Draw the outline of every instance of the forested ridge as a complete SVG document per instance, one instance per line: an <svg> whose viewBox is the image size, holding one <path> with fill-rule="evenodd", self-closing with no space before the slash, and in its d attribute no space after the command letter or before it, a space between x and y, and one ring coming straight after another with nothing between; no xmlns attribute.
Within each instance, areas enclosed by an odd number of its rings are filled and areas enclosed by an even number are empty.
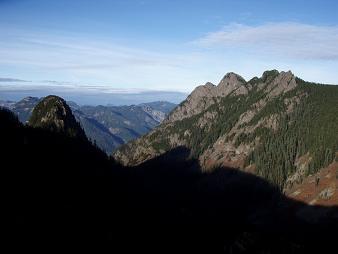
<svg viewBox="0 0 338 254"><path fill-rule="evenodd" d="M307 175L316 173L320 169L327 166L335 160L338 149L338 86L318 84L307 82L294 76L295 87L279 94L277 96L271 95L271 90L278 88L279 84L274 83L280 74L274 70L265 72L261 78L255 77L243 85L251 88L248 94L242 94L236 95L234 91L224 97L201 97L200 101L212 100L212 105L199 113L180 120L163 124L137 142L132 142L119 150L126 153L131 149L138 150L140 146L150 147L154 150L153 154L160 154L173 148L178 144L186 146L191 150L191 157L197 159L210 156L206 154L206 150L215 155L219 147L215 145L221 141L234 147L234 153L236 153L236 147L243 146L249 147L243 167L254 166L258 175L262 176L282 189L285 185L287 179L297 171L297 161L303 156L307 156L306 169ZM225 152L221 150L215 158L221 158ZM254 116L245 121L242 119L250 114Z"/></svg>

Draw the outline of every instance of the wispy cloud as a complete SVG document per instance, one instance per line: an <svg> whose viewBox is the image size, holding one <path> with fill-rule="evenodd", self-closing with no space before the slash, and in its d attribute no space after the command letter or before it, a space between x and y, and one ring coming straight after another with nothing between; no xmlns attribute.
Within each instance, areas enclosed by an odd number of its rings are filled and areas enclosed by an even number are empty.
<svg viewBox="0 0 338 254"><path fill-rule="evenodd" d="M117 45L109 42L103 43L100 41L90 41L85 38L58 37L46 38L42 37L38 38L25 35L12 40L9 44L8 38L0 44L1 46L0 53L2 57L0 63L9 63L28 64L45 67L60 69L97 69L123 67L124 65L133 66L163 66L174 67L183 65L187 58L177 55L173 55L144 50L131 47Z"/></svg>
<svg viewBox="0 0 338 254"><path fill-rule="evenodd" d="M54 35L50 33L32 34L12 29L9 34L0 34L0 66L12 66L16 68L30 69L42 73L51 73L50 78L55 78L60 74L60 78L78 82L90 82L97 81L114 87L129 86L141 87L141 86L153 89L163 89L182 90L181 82L184 82L185 68L196 62L197 54L191 53L169 53L170 50L159 50L120 43L116 43L114 40L101 38L89 39L85 36L77 35ZM163 77L156 82L154 77Z"/></svg>
<svg viewBox="0 0 338 254"><path fill-rule="evenodd" d="M231 71L237 72L248 79L261 74L266 69L292 70L296 75L308 80L326 83L337 83L338 75L336 71L338 62L338 26L323 26L298 23L282 22L284 23L268 23L260 25L245 25L237 23L227 25L218 31L212 32L193 41L175 45L163 42L156 42L151 40L143 41L128 39L118 39L111 35L107 37L102 37L77 33L66 33L51 31L25 31L10 27L0 26L0 76L4 77L21 78L27 80L68 80L72 84L59 84L30 82L22 88L42 89L50 86L50 91L63 91L115 93L121 88L127 95L132 88L139 89L190 92L197 86L210 81L216 84L225 73ZM6 88L14 90L13 82ZM5 83L1 81L0 87L4 88ZM95 84L94 88L85 84Z"/></svg>
<svg viewBox="0 0 338 254"><path fill-rule="evenodd" d="M270 23L254 26L245 25L236 23L228 25L218 31L210 33L199 39L194 42L196 45L208 48L223 47L223 48L232 49L244 50L248 52L266 55L271 55L295 59L333 60L338 60L338 26L324 26L285 22L283 23Z"/></svg>

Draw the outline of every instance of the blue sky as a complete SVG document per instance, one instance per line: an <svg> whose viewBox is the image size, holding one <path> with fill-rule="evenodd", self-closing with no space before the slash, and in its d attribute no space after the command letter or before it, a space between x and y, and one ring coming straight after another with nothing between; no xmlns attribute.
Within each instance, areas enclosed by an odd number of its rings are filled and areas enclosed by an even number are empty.
<svg viewBox="0 0 338 254"><path fill-rule="evenodd" d="M114 93L122 88L123 92L145 90L190 92L197 86L209 81L217 84L224 74L231 71L238 73L247 79L260 75L267 69L292 70L296 75L310 81L338 84L338 1L330 0L255 1L225 0L194 1L162 0L84 0L78 1L60 0L56 1L42 0L0 0L0 77L25 79L33 82L6 85L6 89L10 86L14 89L23 89L38 84L45 86L47 91L51 83L42 81L57 81L61 84L60 89L67 90L67 85L74 90Z"/></svg>

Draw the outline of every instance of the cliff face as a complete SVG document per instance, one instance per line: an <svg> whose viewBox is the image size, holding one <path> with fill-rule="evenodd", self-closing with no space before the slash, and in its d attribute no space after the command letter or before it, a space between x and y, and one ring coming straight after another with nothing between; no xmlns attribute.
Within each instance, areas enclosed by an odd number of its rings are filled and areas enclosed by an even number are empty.
<svg viewBox="0 0 338 254"><path fill-rule="evenodd" d="M217 86L216 86L209 82L202 86L198 86L188 97L188 98L171 113L168 118L169 122L172 122L193 116L205 110L210 106L220 101L220 99L229 96L247 95L253 88L255 82L259 82L257 90L264 89L268 97L272 98L278 96L283 93L285 93L293 89L297 86L295 78L291 71L278 73L280 72L273 70L273 71L265 71L260 79L256 78L252 79L251 82L247 82L239 75L232 72L226 74Z"/></svg>
<svg viewBox="0 0 338 254"><path fill-rule="evenodd" d="M249 90L246 86L245 80L240 76L232 72L225 75L218 85L216 86L209 82L202 86L197 87L188 97L184 102L180 105L169 115L168 120L172 122L193 116L205 110L210 106L218 102L220 97L225 97L230 94L238 95L241 94L247 94Z"/></svg>
<svg viewBox="0 0 338 254"><path fill-rule="evenodd" d="M311 158L306 167L306 174L317 172L321 167L326 166L334 160L338 145L337 137L333 131L338 129L337 118L333 115L338 114L338 87L309 83L295 77L291 71L283 72L274 70L264 72L260 78L256 77L246 82L242 77L234 73L227 73L217 86L210 83L197 87L168 117L160 126L141 138L127 144L112 155L124 165L135 166L160 155L176 147L184 146L191 150L191 157L198 159L201 168L205 171L209 171L216 167L221 166L237 168L263 176L281 187L299 171L299 166L297 162L301 156L309 153ZM318 128L321 130L319 135Z"/></svg>

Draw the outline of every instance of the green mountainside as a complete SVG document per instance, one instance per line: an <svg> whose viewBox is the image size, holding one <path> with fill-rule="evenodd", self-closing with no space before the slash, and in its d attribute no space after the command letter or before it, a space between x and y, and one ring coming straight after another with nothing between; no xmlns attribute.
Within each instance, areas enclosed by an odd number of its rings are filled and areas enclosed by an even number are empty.
<svg viewBox="0 0 338 254"><path fill-rule="evenodd" d="M264 72L261 78L256 77L248 81L234 73L228 73L217 86L210 83L196 88L188 98L177 107L161 125L146 135L123 146L113 156L124 165L134 166L166 152L176 147L185 146L191 150L190 157L198 160L202 170L208 171L220 166L234 167L260 175L282 188L307 175L315 173L335 160L338 149L338 86L317 84L304 81L296 77L290 72L280 72L274 70Z"/></svg>

